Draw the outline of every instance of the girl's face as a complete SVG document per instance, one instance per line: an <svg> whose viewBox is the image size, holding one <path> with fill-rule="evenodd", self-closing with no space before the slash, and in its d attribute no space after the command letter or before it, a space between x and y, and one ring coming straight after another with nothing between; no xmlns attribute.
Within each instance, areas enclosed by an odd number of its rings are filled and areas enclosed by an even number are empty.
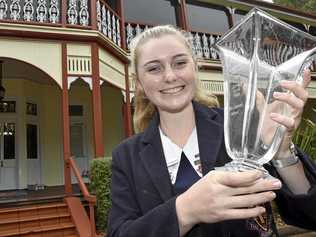
<svg viewBox="0 0 316 237"><path fill-rule="evenodd" d="M194 96L196 85L196 73L195 64L192 56L182 39L175 35L166 35L155 39L150 39L139 48L138 55L137 69L138 77L137 86L143 90L149 100L158 108L159 112L163 112L163 111L171 113L180 112L190 104Z"/></svg>

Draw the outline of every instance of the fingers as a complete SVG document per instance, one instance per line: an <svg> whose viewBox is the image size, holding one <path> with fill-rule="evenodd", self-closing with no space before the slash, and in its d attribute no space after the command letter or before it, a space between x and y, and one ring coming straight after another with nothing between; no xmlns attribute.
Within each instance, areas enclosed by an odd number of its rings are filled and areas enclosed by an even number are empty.
<svg viewBox="0 0 316 237"><path fill-rule="evenodd" d="M289 117L279 114L275 113L271 113L270 116L271 119L276 122L280 124L281 124L286 127L287 131L290 132L294 131L296 128L296 122L294 118Z"/></svg>
<svg viewBox="0 0 316 237"><path fill-rule="evenodd" d="M230 209L233 208L233 209L238 208L249 208L260 205L273 200L276 196L275 192L270 191L268 192L256 193L252 194L236 196L231 197L228 199L221 200L223 201L223 206Z"/></svg>
<svg viewBox="0 0 316 237"><path fill-rule="evenodd" d="M241 187L245 186L246 187L250 185L260 178L262 178L263 174L261 171L255 170L253 171L235 172L215 171L210 172L208 176L209 176L217 182L225 186L234 187Z"/></svg>
<svg viewBox="0 0 316 237"><path fill-rule="evenodd" d="M217 219L224 220L243 219L246 219L256 217L262 214L266 211L264 207L258 206L256 206L256 207L244 209L229 209L224 211L220 214L221 216Z"/></svg>
<svg viewBox="0 0 316 237"><path fill-rule="evenodd" d="M230 195L239 195L256 193L263 192L271 190L277 190L281 188L282 187L282 183L277 179L261 179L249 186L245 187L240 187L232 189L231 189L228 191Z"/></svg>

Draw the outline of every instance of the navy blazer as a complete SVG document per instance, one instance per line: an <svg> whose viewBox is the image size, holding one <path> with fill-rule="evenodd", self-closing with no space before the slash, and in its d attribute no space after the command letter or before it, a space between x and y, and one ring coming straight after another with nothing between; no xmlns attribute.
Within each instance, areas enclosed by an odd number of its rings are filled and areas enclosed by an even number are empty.
<svg viewBox="0 0 316 237"><path fill-rule="evenodd" d="M108 227L108 237L179 237L178 223L175 206L175 195L166 164L159 132L159 117L157 112L145 131L126 140L113 151L111 192L112 206L109 214ZM216 166L221 166L230 161L227 154L224 143L223 124L223 110L215 108L211 109L193 101L199 147L203 176ZM307 195L292 195L288 188L284 187L278 194L277 200L282 214L286 215L286 220L292 224L296 224L302 227L316 229L316 187ZM198 224L185 236L196 237L205 236L226 237L239 236L243 237L262 236L253 225L245 220L236 220L210 224ZM311 182L316 185L316 167L312 162L302 155L302 161L306 167L306 171Z"/></svg>

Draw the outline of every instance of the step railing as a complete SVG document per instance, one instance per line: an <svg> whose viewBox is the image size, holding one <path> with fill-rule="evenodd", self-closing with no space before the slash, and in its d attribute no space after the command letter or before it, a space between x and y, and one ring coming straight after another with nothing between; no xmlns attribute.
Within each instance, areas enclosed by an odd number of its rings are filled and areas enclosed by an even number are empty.
<svg viewBox="0 0 316 237"><path fill-rule="evenodd" d="M94 207L96 203L96 196L90 194L82 178L79 170L73 158L71 156L69 159L69 165L72 171L78 182L79 187L84 198L88 203L89 207L89 215L91 230L91 237L95 237L96 235L95 222L94 211Z"/></svg>

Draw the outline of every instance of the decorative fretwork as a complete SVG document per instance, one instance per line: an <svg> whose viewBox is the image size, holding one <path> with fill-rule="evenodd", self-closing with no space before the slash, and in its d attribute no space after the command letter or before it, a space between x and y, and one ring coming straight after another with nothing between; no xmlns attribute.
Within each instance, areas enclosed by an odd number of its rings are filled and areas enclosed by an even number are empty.
<svg viewBox="0 0 316 237"><path fill-rule="evenodd" d="M51 0L51 2L49 10L49 22L52 23L58 23L59 21L60 12L58 6L58 1L56 0Z"/></svg>
<svg viewBox="0 0 316 237"><path fill-rule="evenodd" d="M137 24L136 27L135 32L136 30L136 36L137 36L142 33L142 30L139 24Z"/></svg>
<svg viewBox="0 0 316 237"><path fill-rule="evenodd" d="M99 0L96 2L96 6L97 14L96 12L97 16L97 26L99 31L102 31L102 25L101 10L100 2Z"/></svg>
<svg viewBox="0 0 316 237"><path fill-rule="evenodd" d="M80 25L84 26L88 26L89 22L89 16L88 5L87 0L81 0L80 3L79 19Z"/></svg>
<svg viewBox="0 0 316 237"><path fill-rule="evenodd" d="M210 51L208 42L208 38L207 37L204 33L202 37L203 47L203 56L208 59L210 58Z"/></svg>
<svg viewBox="0 0 316 237"><path fill-rule="evenodd" d="M121 40L120 27L120 23L119 19L116 19L116 23L117 35L117 45L120 46L121 46Z"/></svg>
<svg viewBox="0 0 316 237"><path fill-rule="evenodd" d="M103 35L104 33L107 37L108 32L107 29L107 18L106 16L107 14L105 6L103 4L102 9L102 19L101 23Z"/></svg>
<svg viewBox="0 0 316 237"><path fill-rule="evenodd" d="M33 0L25 0L25 4L23 8L23 15L24 15L23 19L26 21L32 21L33 19L34 9L33 4Z"/></svg>
<svg viewBox="0 0 316 237"><path fill-rule="evenodd" d="M109 10L107 10L107 27L108 35L107 33L108 39L109 37L112 41L112 34L111 19L111 15Z"/></svg>
<svg viewBox="0 0 316 237"><path fill-rule="evenodd" d="M116 28L116 22L115 17L116 16L112 15L112 39L114 43L117 43L117 39Z"/></svg>
<svg viewBox="0 0 316 237"><path fill-rule="evenodd" d="M42 23L47 21L47 12L46 1L44 0L38 0L38 5L36 10L37 16L37 20L38 22L42 22Z"/></svg>
<svg viewBox="0 0 316 237"><path fill-rule="evenodd" d="M216 51L213 47L215 41L219 39L221 35L218 35L207 33L194 32L194 33L189 32L188 34L191 42L191 46L194 53L197 57L198 58L214 60L218 60L220 58L219 57ZM132 39L151 26L130 23L126 23L126 39L127 49L130 49L130 46Z"/></svg>
<svg viewBox="0 0 316 237"><path fill-rule="evenodd" d="M68 74L85 75L91 75L92 71L91 64L91 59L90 57L80 56L68 56L67 63L68 70Z"/></svg>
<svg viewBox="0 0 316 237"><path fill-rule="evenodd" d="M13 0L10 6L10 18L13 20L19 20L20 18L21 7L20 4L20 0Z"/></svg>
<svg viewBox="0 0 316 237"><path fill-rule="evenodd" d="M69 0L68 10L67 13L68 19L68 23L73 25L77 24L78 13L77 10L77 0Z"/></svg>
<svg viewBox="0 0 316 237"><path fill-rule="evenodd" d="M8 7L7 2L6 0L0 0L0 20L2 20L6 18L7 16L7 11Z"/></svg>
<svg viewBox="0 0 316 237"><path fill-rule="evenodd" d="M134 36L133 32L134 30L130 23L128 23L126 27L126 40L127 48L130 49L130 44L132 40L134 37Z"/></svg>
<svg viewBox="0 0 316 237"><path fill-rule="evenodd" d="M195 53L198 58L202 58L203 56L201 42L201 38L198 33L195 33L194 37L195 49Z"/></svg>
<svg viewBox="0 0 316 237"><path fill-rule="evenodd" d="M211 48L211 52L210 50L211 54L211 58L213 59L217 59L217 54L214 48ZM215 41L216 41L215 37L211 35L210 38L210 45L214 45Z"/></svg>

